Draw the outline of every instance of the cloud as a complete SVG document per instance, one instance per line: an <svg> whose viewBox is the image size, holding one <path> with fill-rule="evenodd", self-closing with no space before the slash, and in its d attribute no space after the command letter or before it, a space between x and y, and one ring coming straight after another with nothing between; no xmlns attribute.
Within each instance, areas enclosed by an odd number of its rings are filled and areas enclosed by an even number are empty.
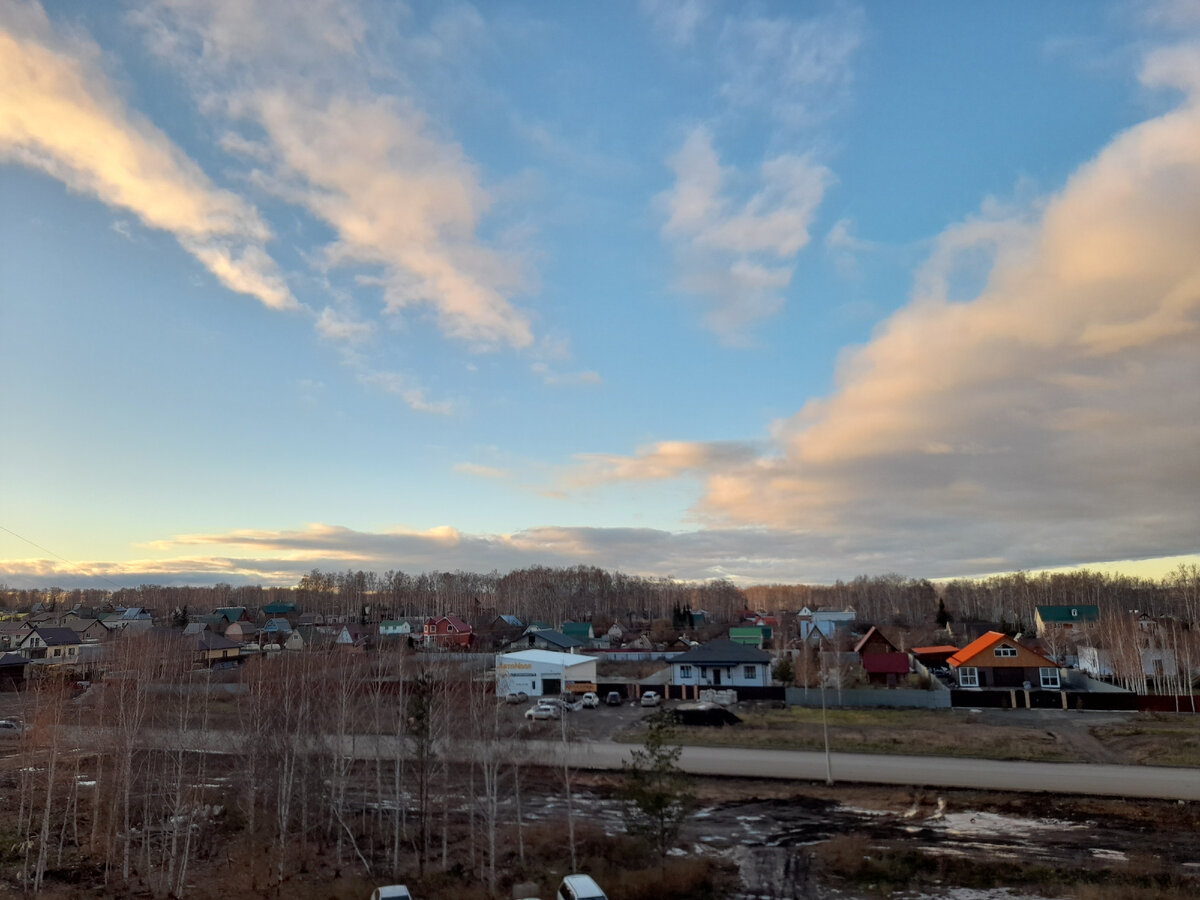
<svg viewBox="0 0 1200 900"><path fill-rule="evenodd" d="M671 189L658 198L666 217L662 235L675 245L681 270L677 286L708 301L705 323L728 343L743 343L750 325L777 312L783 303L782 293L791 282L791 261L810 240L810 224L832 178L830 170L806 157L786 154L764 161L756 178L750 179L720 164L709 129L703 126L693 129L670 162L676 180ZM731 197L730 182L749 186L742 198Z"/></svg>
<svg viewBox="0 0 1200 900"><path fill-rule="evenodd" d="M454 465L454 471L483 478L494 479L504 479L508 478L510 473L507 470L489 466L467 462L462 462Z"/></svg>
<svg viewBox="0 0 1200 900"><path fill-rule="evenodd" d="M1200 444L1200 244L1200 85L1190 64L1198 54L1174 49L1149 55L1142 77L1148 85L1184 91L1180 106L1118 135L1052 196L1023 204L986 200L978 214L945 230L916 278L911 303L881 324L868 344L843 353L832 395L808 401L794 416L774 423L766 452L720 456L703 443L665 442L630 456L586 456L583 482L696 477L703 481L703 496L693 512L715 528L741 527L791 533L806 546L832 545L842 558L876 562L876 570L960 573L1194 552L1200 528L1200 459L1187 450ZM707 221L716 215L711 192L698 191L679 207L684 221Z"/></svg>
<svg viewBox="0 0 1200 900"><path fill-rule="evenodd" d="M653 27L671 43L680 47L692 44L700 27L710 16L712 3L705 0L642 0L640 7L643 13L650 21Z"/></svg>
<svg viewBox="0 0 1200 900"><path fill-rule="evenodd" d="M531 363L530 370L541 379L543 383L549 386L590 385L600 384L603 380L599 373L592 370L584 370L568 373L554 371L549 365L543 362Z"/></svg>
<svg viewBox="0 0 1200 900"><path fill-rule="evenodd" d="M720 91L733 109L764 111L777 125L791 129L811 126L829 118L844 106L853 77L852 61L863 42L866 14L856 5L840 4L827 14L806 18L748 16L727 18L718 43L717 59L725 79Z"/></svg>
<svg viewBox="0 0 1200 900"><path fill-rule="evenodd" d="M524 260L514 251L492 247L480 237L480 229L494 202L477 169L458 144L443 134L413 99L396 62L451 65L457 48L476 39L483 24L477 10L467 7L436 16L427 31L396 35L384 21L369 25L356 4L334 0L300 6L280 0L162 0L133 15L162 59L184 70L207 114L225 121L222 147L254 164L253 183L306 210L333 230L335 240L326 248L325 265L377 268L387 315L397 316L428 309L441 332L477 347L528 347L533 341L529 317L512 302L530 283Z"/></svg>
<svg viewBox="0 0 1200 900"><path fill-rule="evenodd" d="M238 196L213 185L201 168L146 119L130 109L115 92L99 63L99 50L92 41L56 35L40 6L20 2L0 8L0 157L39 170L65 183L70 189L135 215L144 225L169 232L227 288L254 297L273 309L285 309L298 305L264 246L271 234L254 208Z"/></svg>
<svg viewBox="0 0 1200 900"><path fill-rule="evenodd" d="M600 454L580 454L575 458L580 462L566 477L566 483L573 485L593 485L625 481L651 481L669 479L687 473L703 473L708 470L753 462L759 452L755 445L737 442L704 442L664 441L641 449L632 457Z"/></svg>
<svg viewBox="0 0 1200 900"><path fill-rule="evenodd" d="M389 394L399 397L415 411L446 415L454 413L454 404L449 401L429 401L423 389L414 385L411 377L398 372L384 371L359 371L358 378L361 383L375 387Z"/></svg>

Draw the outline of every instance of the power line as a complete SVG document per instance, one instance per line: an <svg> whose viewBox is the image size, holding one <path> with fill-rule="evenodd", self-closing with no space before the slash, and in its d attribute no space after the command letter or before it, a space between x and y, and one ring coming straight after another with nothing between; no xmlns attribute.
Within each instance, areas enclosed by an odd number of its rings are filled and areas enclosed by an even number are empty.
<svg viewBox="0 0 1200 900"><path fill-rule="evenodd" d="M0 530L5 532L70 566L77 571L91 578L103 581L118 590L122 590L123 586L117 584L106 577L89 571L82 566L23 536L0 524Z"/></svg>

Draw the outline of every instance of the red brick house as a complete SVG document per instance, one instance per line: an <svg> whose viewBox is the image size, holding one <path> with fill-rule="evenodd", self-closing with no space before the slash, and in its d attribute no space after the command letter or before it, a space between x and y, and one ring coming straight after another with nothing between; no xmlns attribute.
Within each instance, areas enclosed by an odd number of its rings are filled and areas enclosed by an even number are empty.
<svg viewBox="0 0 1200 900"><path fill-rule="evenodd" d="M472 629L470 625L459 617L450 615L427 619L424 624L423 635L424 642L428 645L435 645L441 647L466 649L470 646L472 639Z"/></svg>
<svg viewBox="0 0 1200 900"><path fill-rule="evenodd" d="M985 634L950 657L948 662L960 688L1022 688L1027 682L1032 689L1061 690L1060 668L1052 661L1020 644L1014 639L1002 633L993 631Z"/></svg>

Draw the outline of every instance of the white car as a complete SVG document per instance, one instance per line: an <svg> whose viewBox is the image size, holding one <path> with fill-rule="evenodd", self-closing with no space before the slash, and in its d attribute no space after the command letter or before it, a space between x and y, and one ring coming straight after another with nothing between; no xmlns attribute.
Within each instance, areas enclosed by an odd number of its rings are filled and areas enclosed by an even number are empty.
<svg viewBox="0 0 1200 900"><path fill-rule="evenodd" d="M640 704L643 707L658 707L661 703L661 697L656 691L648 691L641 695Z"/></svg>
<svg viewBox="0 0 1200 900"><path fill-rule="evenodd" d="M590 876L581 874L572 874L564 877L556 895L556 900L609 900L599 885Z"/></svg>
<svg viewBox="0 0 1200 900"><path fill-rule="evenodd" d="M591 709L597 708L600 704L600 700L597 694L593 692L587 692L582 695L581 701L584 708Z"/></svg>
<svg viewBox="0 0 1200 900"><path fill-rule="evenodd" d="M558 707L549 705L539 704L526 710L524 714L525 718L531 720L538 720L557 719L561 717L561 712Z"/></svg>

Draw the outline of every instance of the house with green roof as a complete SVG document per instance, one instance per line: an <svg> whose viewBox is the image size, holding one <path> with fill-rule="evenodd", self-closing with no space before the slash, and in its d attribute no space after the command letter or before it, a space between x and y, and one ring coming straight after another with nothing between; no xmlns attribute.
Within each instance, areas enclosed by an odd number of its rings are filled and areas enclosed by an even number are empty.
<svg viewBox="0 0 1200 900"><path fill-rule="evenodd" d="M595 636L592 626L590 622L564 622L561 629L561 633L567 636L583 642L594 640Z"/></svg>
<svg viewBox="0 0 1200 900"><path fill-rule="evenodd" d="M1036 635L1040 638L1049 633L1068 633L1081 630L1096 624L1099 620L1099 606L1094 604L1077 604L1073 605L1040 605L1035 608Z"/></svg>
<svg viewBox="0 0 1200 900"><path fill-rule="evenodd" d="M736 626L729 629L729 640L740 645L754 647L761 650L766 636L764 628L760 626Z"/></svg>

